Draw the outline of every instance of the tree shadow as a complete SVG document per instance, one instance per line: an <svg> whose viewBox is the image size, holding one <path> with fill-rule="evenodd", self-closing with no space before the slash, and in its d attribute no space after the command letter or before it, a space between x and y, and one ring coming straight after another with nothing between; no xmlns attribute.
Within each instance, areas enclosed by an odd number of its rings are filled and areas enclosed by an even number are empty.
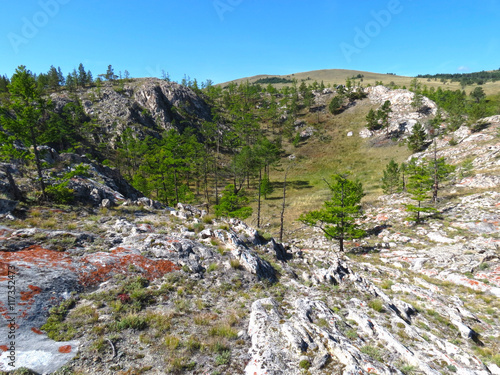
<svg viewBox="0 0 500 375"><path fill-rule="evenodd" d="M298 190L306 189L310 189L314 186L310 185L309 181L299 180L290 180L292 181L287 181L287 189L290 188ZM282 181L280 182L271 182L271 184L274 189L278 189L283 188L283 183Z"/></svg>
<svg viewBox="0 0 500 375"><path fill-rule="evenodd" d="M385 229L393 227L391 225L383 224L384 225L379 225L369 229L366 231L366 235L369 236L377 236Z"/></svg>

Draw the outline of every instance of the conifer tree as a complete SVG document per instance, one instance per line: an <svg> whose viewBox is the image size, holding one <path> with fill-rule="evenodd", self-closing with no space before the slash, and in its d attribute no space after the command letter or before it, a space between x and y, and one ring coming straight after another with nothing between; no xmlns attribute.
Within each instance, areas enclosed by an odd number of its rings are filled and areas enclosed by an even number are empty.
<svg viewBox="0 0 500 375"><path fill-rule="evenodd" d="M426 133L424 129L421 124L417 122L413 127L411 135L408 137L407 144L409 149L413 152L417 152L423 150L425 146L426 142Z"/></svg>
<svg viewBox="0 0 500 375"><path fill-rule="evenodd" d="M230 184L226 186L222 192L222 196L219 204L215 206L215 214L219 217L225 217L238 218L243 220L251 216L252 212L252 208L247 206L248 202L248 198L244 194L244 190L239 190L236 194L234 186Z"/></svg>
<svg viewBox="0 0 500 375"><path fill-rule="evenodd" d="M391 106L391 102L387 99L382 106L377 112L377 116L380 121L380 125L382 129L386 129L386 133L388 133L389 129L389 116L392 111Z"/></svg>
<svg viewBox="0 0 500 375"><path fill-rule="evenodd" d="M332 196L330 200L324 202L324 207L319 210L309 212L300 216L299 220L307 225L316 227L323 231L324 235L330 239L335 239L339 241L340 253L344 253L344 241L350 239L359 238L363 236L365 232L357 226L356 221L362 214L361 200L364 195L362 184L357 181L351 181L345 176L337 174L334 175L332 184L327 183L330 189Z"/></svg>
<svg viewBox="0 0 500 375"><path fill-rule="evenodd" d="M374 131L380 129L380 125L378 121L378 117L376 113L373 109L370 109L370 110L366 117L367 124L367 128L371 131Z"/></svg>
<svg viewBox="0 0 500 375"><path fill-rule="evenodd" d="M46 199L45 183L42 172L42 163L39 152L38 147L46 131L45 120L46 112L50 103L45 100L44 93L37 84L34 75L22 65L16 69L9 86L10 100L7 107L0 110L0 125L14 136L9 139L11 141L19 140L27 147L32 146L38 177L38 181L42 195L42 199ZM27 153L23 153L24 158L28 158L31 153L29 150Z"/></svg>
<svg viewBox="0 0 500 375"><path fill-rule="evenodd" d="M400 169L398 164L392 159L391 159L383 173L382 184L383 189L385 194L393 194L399 190L400 182Z"/></svg>
<svg viewBox="0 0 500 375"><path fill-rule="evenodd" d="M407 190L410 194L412 199L418 202L418 205L411 204L407 204L406 208L408 212L414 213L413 219L414 219L416 223L421 223L421 216L422 213L430 213L438 211L434 208L425 206L424 202L429 199L429 194L431 191L433 183L433 179L426 164L417 164L416 159L412 159L408 165L408 172L409 174L407 186Z"/></svg>

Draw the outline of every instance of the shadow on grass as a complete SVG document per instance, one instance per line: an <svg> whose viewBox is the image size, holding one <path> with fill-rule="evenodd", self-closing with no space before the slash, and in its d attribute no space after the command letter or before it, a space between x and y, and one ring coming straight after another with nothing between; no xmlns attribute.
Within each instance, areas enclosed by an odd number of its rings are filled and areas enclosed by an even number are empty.
<svg viewBox="0 0 500 375"><path fill-rule="evenodd" d="M308 189L313 187L314 186L310 185L309 181L299 180L293 180L291 181L287 181L287 189L294 189L299 190L304 189ZM283 188L283 182L281 181L279 182L271 182L271 184L274 190L281 189Z"/></svg>

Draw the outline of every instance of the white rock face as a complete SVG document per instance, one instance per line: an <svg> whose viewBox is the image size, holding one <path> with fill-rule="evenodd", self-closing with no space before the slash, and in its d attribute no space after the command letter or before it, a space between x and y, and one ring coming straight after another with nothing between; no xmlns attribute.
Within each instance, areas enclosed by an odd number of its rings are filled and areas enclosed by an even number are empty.
<svg viewBox="0 0 500 375"><path fill-rule="evenodd" d="M415 95L412 91L402 89L392 90L384 86L367 87L365 91L372 102L381 106L386 100L390 101L392 112L389 117L390 124L388 129L389 133L396 132L405 137L410 134L415 124L431 115L435 115L437 111L437 105L427 97L423 97L423 106L427 110L422 112L417 112L411 105ZM361 138L368 138L374 134L367 129L363 129L360 133Z"/></svg>

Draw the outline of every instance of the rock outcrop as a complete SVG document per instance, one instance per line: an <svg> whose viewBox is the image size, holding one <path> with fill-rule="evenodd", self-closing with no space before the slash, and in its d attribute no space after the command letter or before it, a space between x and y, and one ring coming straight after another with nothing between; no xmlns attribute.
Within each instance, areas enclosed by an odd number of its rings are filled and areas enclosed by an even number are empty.
<svg viewBox="0 0 500 375"><path fill-rule="evenodd" d="M90 118L95 118L100 129L99 140L113 146L124 130L129 126L139 138L144 138L147 134L157 138L164 130L174 129L181 130L188 123L195 127L204 120L210 120L211 116L210 108L205 101L192 90L174 82L168 82L153 78L132 80L121 89L116 89L106 83L100 89L95 88L78 91L76 94L81 102L85 112ZM56 106L56 110L62 111L62 108L73 100L68 93L55 93L50 96Z"/></svg>

